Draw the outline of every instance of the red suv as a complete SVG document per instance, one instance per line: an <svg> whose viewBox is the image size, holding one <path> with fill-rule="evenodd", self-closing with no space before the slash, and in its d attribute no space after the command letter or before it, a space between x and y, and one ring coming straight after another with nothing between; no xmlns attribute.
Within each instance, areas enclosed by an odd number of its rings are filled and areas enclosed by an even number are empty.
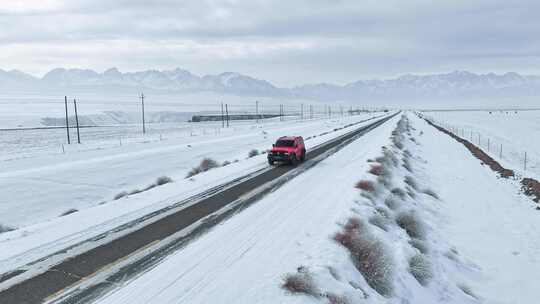
<svg viewBox="0 0 540 304"><path fill-rule="evenodd" d="M303 139L301 136L285 136L279 138L268 153L268 163L272 165L276 162L286 162L294 165L299 161L304 161L305 159L306 151Z"/></svg>

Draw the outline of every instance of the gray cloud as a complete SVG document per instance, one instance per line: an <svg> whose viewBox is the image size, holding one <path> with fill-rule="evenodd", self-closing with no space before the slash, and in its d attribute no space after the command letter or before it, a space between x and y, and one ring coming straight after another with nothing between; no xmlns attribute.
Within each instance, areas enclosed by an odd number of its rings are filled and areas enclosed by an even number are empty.
<svg viewBox="0 0 540 304"><path fill-rule="evenodd" d="M237 0L165 1L42 0L38 1L24 1L25 5L0 7L0 59L4 64L3 68L16 68L36 73L43 73L56 66L82 67L104 69L114 65L126 70L146 68L169 68L180 66L202 74L233 70L268 79L280 85L291 85L317 81L342 83L365 77L382 77L411 72L425 73L461 69L468 69L481 72L511 70L535 74L540 68L540 22L537 17L540 3L531 0L515 1L431 1L419 0L407 1L305 0L291 1Z"/></svg>

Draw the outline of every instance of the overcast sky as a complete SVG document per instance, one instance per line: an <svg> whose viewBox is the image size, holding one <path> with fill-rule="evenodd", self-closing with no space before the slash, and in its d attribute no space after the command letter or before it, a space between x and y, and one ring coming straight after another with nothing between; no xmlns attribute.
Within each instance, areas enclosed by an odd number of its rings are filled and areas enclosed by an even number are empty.
<svg viewBox="0 0 540 304"><path fill-rule="evenodd" d="M540 73L540 1L485 0L422 1L300 0L279 1L251 0L240 1L198 0L189 1L169 0L10 0L0 4L0 69L18 69L40 76L54 67L90 68L100 72L114 66L123 71L184 68L200 75L234 71L265 79L283 87L313 82L328 82L340 84L367 78L385 78L407 73L428 73L467 70L475 72L505 72Z"/></svg>

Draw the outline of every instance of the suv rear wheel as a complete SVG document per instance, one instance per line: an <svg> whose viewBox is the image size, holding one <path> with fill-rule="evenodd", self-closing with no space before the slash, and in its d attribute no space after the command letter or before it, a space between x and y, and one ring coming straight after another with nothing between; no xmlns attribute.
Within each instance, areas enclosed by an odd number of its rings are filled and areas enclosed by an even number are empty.
<svg viewBox="0 0 540 304"><path fill-rule="evenodd" d="M297 159L295 154L294 153L291 157L290 162L291 165L295 166L297 163Z"/></svg>

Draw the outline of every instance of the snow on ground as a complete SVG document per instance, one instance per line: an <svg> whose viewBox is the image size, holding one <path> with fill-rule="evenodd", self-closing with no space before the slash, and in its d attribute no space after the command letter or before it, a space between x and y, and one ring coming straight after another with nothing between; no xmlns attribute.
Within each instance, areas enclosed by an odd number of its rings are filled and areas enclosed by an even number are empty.
<svg viewBox="0 0 540 304"><path fill-rule="evenodd" d="M337 230L336 221L348 215L358 193L353 186L366 163L367 158L376 156L395 125L395 119L374 130L345 148L289 182L279 189L210 232L183 250L171 256L163 263L125 287L103 299L100 303L283 303L296 299L285 294L279 285L284 274L303 264L324 265L330 260L342 259L346 256L345 252L336 250L337 246L330 244L329 237Z"/></svg>
<svg viewBox="0 0 540 304"><path fill-rule="evenodd" d="M182 180L188 171L206 157L210 157L221 163L225 161L245 160L251 148L264 151L270 147L277 137L285 135L302 135L306 138L326 132L331 132L348 124L367 119L379 114L366 114L366 115L320 120L277 122L268 122L260 125L243 123L228 129L223 129L218 133L213 132L194 136L173 137L162 141L152 141L104 147L94 150L69 151L65 154L37 154L32 157L2 161L2 171L0 177L3 194L0 198L0 224L22 227L54 218L72 208L79 210L97 205L105 201L110 201L119 192L140 189L154 182L156 178L166 175L176 180ZM326 139L340 134L348 130L339 130ZM307 140L308 146L313 141ZM260 157L262 163L265 157Z"/></svg>
<svg viewBox="0 0 540 304"><path fill-rule="evenodd" d="M536 303L536 290L540 283L540 243L535 234L540 228L539 215L528 198L518 193L515 183L498 177L469 153L463 146L410 114L411 128L404 123L393 133L393 145L388 140L398 118L369 133L212 230L137 278L98 300L101 304L184 303L502 303ZM293 293L282 288L285 276L295 274L310 285L303 292ZM350 232L360 239L354 246L348 248L347 238L339 238L341 245L333 239L337 231ZM379 177L366 172L379 163L383 170ZM360 222L358 229L346 224L350 217L357 217ZM365 253L357 256L360 263L352 263L353 257L346 248ZM374 186L373 191L365 182Z"/></svg>
<svg viewBox="0 0 540 304"><path fill-rule="evenodd" d="M513 170L522 175L540 179L540 134L540 110L535 111L490 111L472 111L440 112L427 112L426 115L435 118L437 121L445 123L459 129L459 135L480 146L487 154L488 150L488 137L489 139L489 155L501 163L505 167ZM525 152L527 152L527 171L523 172ZM500 151L502 143L502 159L500 156Z"/></svg>
<svg viewBox="0 0 540 304"><path fill-rule="evenodd" d="M58 92L48 92L41 90L34 92L0 92L0 128L16 128L43 127L43 118L58 118L61 122L65 115L64 94L68 97L68 109L70 117L74 116L73 99L77 99L79 117L104 118L95 121L102 125L111 123L107 119L109 112L121 113L127 121L133 123L140 123L140 116L141 104L139 87L124 91L101 90L94 88L87 91L79 87L75 90L66 89ZM318 101L294 98L280 98L253 96L240 96L209 92L196 92L192 93L180 92L145 91L145 108L148 115L148 121L154 120L154 113L221 113L221 103L228 104L230 114L255 113L255 102L259 101L259 113L278 113L280 105L284 105L286 114L293 112L299 112L302 104L313 106L315 113L323 113L326 104ZM357 106L357 104L334 104L334 110L342 106L347 109L351 106Z"/></svg>
<svg viewBox="0 0 540 304"><path fill-rule="evenodd" d="M67 154L62 156L20 160L18 164L10 163L7 171L0 173L4 193L9 194L0 198L3 204L0 222L20 224L22 227L14 231L0 234L0 274L9 271L64 248L85 240L147 214L171 205L213 187L267 167L266 155L261 155L248 159L248 153L253 147L261 150L269 148L276 138L285 134L301 134L305 136L307 149L351 131L351 128L338 129L348 124L365 120L375 115L362 115L340 119L280 123L263 128L254 126L225 136L199 136L171 143L124 146L120 148ZM211 157L219 161L239 159L237 163L215 169L196 176L192 179L185 179L187 171L198 164L205 157ZM113 200L114 195L124 190L142 189L161 175L171 176L175 182L117 200ZM70 208L78 208L79 212L61 217L57 216ZM368 124L373 121L365 121L355 127ZM105 204L99 204L104 199Z"/></svg>
<svg viewBox="0 0 540 304"><path fill-rule="evenodd" d="M415 125L425 133L419 139L425 151L426 169L431 180L444 202L440 207L440 215L443 220L440 226L441 236L458 250L460 259L469 260L478 270L479 276L468 282L472 289L488 303L537 303L540 283L540 239L537 234L540 229L540 212L534 210L534 205L529 198L519 193L517 184L509 180L501 179L486 166L481 166L480 161L472 156L466 148L449 137L440 133L419 119ZM522 140L524 134L534 134L533 117L538 117L539 112L519 112L518 118L514 116L511 120L525 130L527 126L532 127L530 133L511 133L519 130L492 123L486 126L507 135L514 134L512 141L532 147L538 142ZM487 114L475 114L474 117L483 117L488 120ZM501 117L495 119L507 122L511 119Z"/></svg>

